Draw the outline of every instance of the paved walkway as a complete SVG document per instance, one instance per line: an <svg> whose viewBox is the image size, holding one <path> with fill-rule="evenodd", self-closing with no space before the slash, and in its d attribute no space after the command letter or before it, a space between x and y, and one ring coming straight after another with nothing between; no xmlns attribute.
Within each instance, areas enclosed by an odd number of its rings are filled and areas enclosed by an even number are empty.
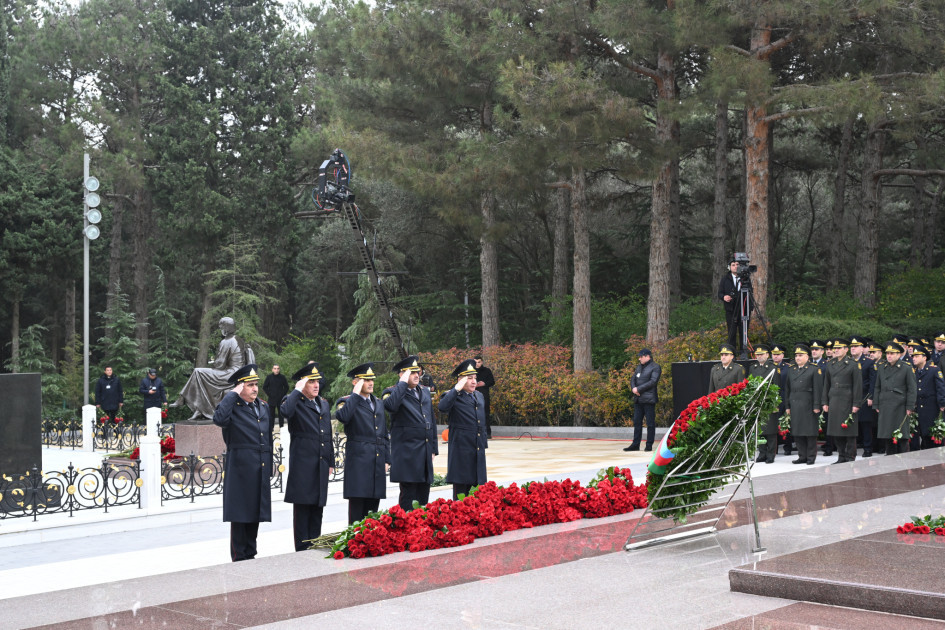
<svg viewBox="0 0 945 630"><path fill-rule="evenodd" d="M179 501L146 514L132 508L82 513L72 518L54 516L0 521L0 626L8 629L53 624L60 628L191 627L363 628L366 622L387 628L415 627L418 622L441 628L706 628L763 614L768 625L792 601L730 591L728 571L757 559L751 552L753 527L734 505L722 531L710 537L627 553L622 546L640 513L507 533L460 548L361 560L325 560L323 551L292 553L291 509L276 495L272 523L261 525L257 561L233 564L228 562L228 526L220 521L220 497L207 497L192 505ZM752 468L762 508L762 533L767 559L894 528L911 514L945 512L941 474L924 485L908 485L902 475L921 481L945 461L940 449L902 456L861 459L852 464L827 466L834 458L821 458L815 466L791 466L789 456ZM500 482L569 477L586 482L605 465L629 466L640 483L650 454L622 452L626 442L603 440L493 439L488 453L490 478ZM339 484L332 484L323 532L344 528L346 511ZM445 467L445 444L436 463ZM449 496L449 488L432 495Z"/></svg>

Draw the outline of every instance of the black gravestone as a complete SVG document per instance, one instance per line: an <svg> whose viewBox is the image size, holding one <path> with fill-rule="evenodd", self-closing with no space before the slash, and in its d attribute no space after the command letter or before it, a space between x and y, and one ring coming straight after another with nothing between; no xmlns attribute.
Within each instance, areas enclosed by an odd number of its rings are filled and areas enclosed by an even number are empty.
<svg viewBox="0 0 945 630"><path fill-rule="evenodd" d="M42 468L42 452L41 447L42 419L41 374L0 374L0 391L4 391L4 400L0 408L0 473L13 477L21 475L33 467Z"/></svg>
<svg viewBox="0 0 945 630"><path fill-rule="evenodd" d="M673 420L679 417L679 415L692 401L708 394L708 388L711 369L720 361L700 361L698 362L683 362L671 364L671 371L673 382ZM745 369L746 376L749 365L755 362L750 360L737 360Z"/></svg>

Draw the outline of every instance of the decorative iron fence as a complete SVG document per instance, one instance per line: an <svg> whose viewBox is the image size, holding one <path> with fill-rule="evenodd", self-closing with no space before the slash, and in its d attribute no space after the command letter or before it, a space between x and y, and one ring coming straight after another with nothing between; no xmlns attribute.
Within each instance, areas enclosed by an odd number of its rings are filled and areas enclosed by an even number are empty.
<svg viewBox="0 0 945 630"><path fill-rule="evenodd" d="M141 437L146 434L146 426L142 424L121 423L117 424L97 422L94 428L92 449L113 452L129 450L139 446ZM83 447L83 433L81 420L73 416L72 417L46 418L42 420L42 446L74 449ZM174 424L162 424L159 428L159 439L169 436L174 437Z"/></svg>
<svg viewBox="0 0 945 630"><path fill-rule="evenodd" d="M162 462L161 491L161 502L178 499L188 499L192 502L199 496L207 496L222 493L223 483L223 474L226 455L207 457L202 457L192 454L185 457L176 458Z"/></svg>
<svg viewBox="0 0 945 630"><path fill-rule="evenodd" d="M139 462L116 462L105 459L100 467L77 469L70 464L67 469L60 471L40 471L35 467L30 471L14 477L3 475L0 481L0 519L27 517L33 516L34 522L40 514L68 513L70 517L77 511L93 509L103 509L107 512L109 507L140 504L141 471Z"/></svg>
<svg viewBox="0 0 945 630"><path fill-rule="evenodd" d="M69 417L47 418L42 419L42 446L64 448L81 448L82 444L82 424L80 420L74 416Z"/></svg>

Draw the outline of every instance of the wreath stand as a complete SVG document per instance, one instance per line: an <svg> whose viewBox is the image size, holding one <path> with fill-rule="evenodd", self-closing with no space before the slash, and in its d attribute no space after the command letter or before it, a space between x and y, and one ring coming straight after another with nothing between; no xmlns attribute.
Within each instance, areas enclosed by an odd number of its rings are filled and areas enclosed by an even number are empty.
<svg viewBox="0 0 945 630"><path fill-rule="evenodd" d="M744 482L748 480L749 498L755 537L753 554L767 551L761 544L751 469L754 463L754 454L757 450L759 405L757 400L762 392L767 392L772 376L773 370L747 402L743 414L728 421L693 452L665 475L651 503L659 506L662 501L680 498L687 501L653 509L648 505L643 515L636 523L625 545L625 550L630 551L715 533L717 524ZM722 495L711 497L721 502L696 501L680 489L693 481L709 481L718 479L728 482L721 489ZM679 522L661 515L682 508L696 508L684 521Z"/></svg>

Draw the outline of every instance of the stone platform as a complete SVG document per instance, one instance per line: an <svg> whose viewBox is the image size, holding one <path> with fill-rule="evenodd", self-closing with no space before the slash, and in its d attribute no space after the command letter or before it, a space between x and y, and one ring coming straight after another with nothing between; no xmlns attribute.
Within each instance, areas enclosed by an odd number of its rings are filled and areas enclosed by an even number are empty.
<svg viewBox="0 0 945 630"><path fill-rule="evenodd" d="M875 457L832 466L833 457L801 468L780 454L775 465L755 465L762 542L768 553L752 554L754 531L742 488L713 535L625 553L622 547L642 511L598 520L588 520L515 531L457 548L363 559L326 560L322 551L291 553L291 509L274 496L273 521L260 526L260 558L236 564L226 562L227 526L219 521L219 506L204 508L214 519L170 524L165 516L159 528L102 534L103 522L88 537L8 546L0 556L0 613L4 628L333 628L416 628L419 623L439 629L727 628L826 629L910 628L945 630L936 608L942 592L938 541L899 542L894 529L911 515L945 512L945 451L936 449L892 457ZM623 453L625 442L499 439L489 443L489 476L502 481L569 477L586 481L603 465L629 466L641 482L649 453ZM851 587L850 593L875 594L880 611L813 603L808 594L818 589L836 596ZM331 488L324 531L334 531L343 522L346 505L338 488ZM742 577L776 585L795 581L797 590L748 593L731 587ZM898 611L886 602L898 599L912 601L911 609ZM398 490L391 486L381 507L390 506ZM817 584L803 593L804 579Z"/></svg>

